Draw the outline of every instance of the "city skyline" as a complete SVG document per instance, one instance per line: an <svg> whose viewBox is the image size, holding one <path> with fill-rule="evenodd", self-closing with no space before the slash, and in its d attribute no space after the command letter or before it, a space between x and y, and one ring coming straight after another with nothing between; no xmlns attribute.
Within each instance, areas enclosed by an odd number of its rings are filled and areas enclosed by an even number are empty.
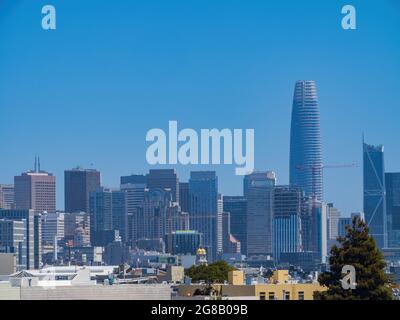
<svg viewBox="0 0 400 320"><path fill-rule="evenodd" d="M11 183L13 177L30 168L34 154L40 154L43 168L57 176L57 208L63 208L62 177L64 170L80 164L87 168L95 168L102 172L104 186L118 187L120 176L147 171L145 133L154 126L166 129L168 121L176 119L183 127L202 128L255 128L255 169L276 171L279 184L288 184L290 117L294 82L299 79L312 79L316 81L320 98L323 162L328 164L357 163L359 168L325 172L325 199L331 202L347 216L353 211L362 211L362 154L360 146L362 131L369 143L386 145L386 171L400 171L397 165L400 154L396 139L399 94L396 83L400 68L398 60L400 49L396 41L400 10L393 1L372 1L353 1L358 11L358 29L345 32L340 25L341 15L339 1L324 3L309 1L302 3L256 3L252 5L206 2L195 8L172 0L167 6L158 0L138 6L116 1L112 7L106 4L96 5L96 12L92 12L93 2L79 4L80 10L71 2L53 1L61 16L55 33L43 33L37 20L40 7L38 3L17 1L3 3L0 34L7 50L0 50L1 84L0 99L1 104L0 131L4 141L10 141L7 152L0 160L0 183ZM241 195L242 179L232 174L233 167L228 166L165 166L176 169L181 181L188 181L190 170L216 170L220 183L220 192L225 195ZM85 27L89 14L91 29ZM300 45L307 40L308 46Z"/></svg>

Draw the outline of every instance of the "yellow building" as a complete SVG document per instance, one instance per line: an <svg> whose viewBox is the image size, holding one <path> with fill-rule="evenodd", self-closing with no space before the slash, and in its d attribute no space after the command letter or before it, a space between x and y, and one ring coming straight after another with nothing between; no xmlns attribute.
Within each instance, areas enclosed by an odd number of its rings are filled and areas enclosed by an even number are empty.
<svg viewBox="0 0 400 320"><path fill-rule="evenodd" d="M247 299L253 297L257 300L313 300L314 291L325 291L327 288L320 286L318 282L308 283L298 283L290 280L288 270L277 270L270 279L270 283L262 284L244 285L244 271L236 270L229 272L228 277L229 285L217 284L213 285L214 292L220 297L224 299L240 299L240 297ZM197 289L204 289L205 285L198 285L184 285L178 287L178 295L186 297L191 297Z"/></svg>
<svg viewBox="0 0 400 320"><path fill-rule="evenodd" d="M315 291L325 291L325 289L317 283L287 283L285 284L267 284L245 285L222 285L220 293L222 297L239 297L241 296L246 297L253 296L261 300L313 300L313 295Z"/></svg>
<svg viewBox="0 0 400 320"><path fill-rule="evenodd" d="M287 270L275 270L271 278L272 283L286 283L288 280L289 282L289 271Z"/></svg>
<svg viewBox="0 0 400 320"><path fill-rule="evenodd" d="M243 285L244 283L244 272L240 270L233 270L235 271L230 271L228 274L228 280L229 284L236 285Z"/></svg>

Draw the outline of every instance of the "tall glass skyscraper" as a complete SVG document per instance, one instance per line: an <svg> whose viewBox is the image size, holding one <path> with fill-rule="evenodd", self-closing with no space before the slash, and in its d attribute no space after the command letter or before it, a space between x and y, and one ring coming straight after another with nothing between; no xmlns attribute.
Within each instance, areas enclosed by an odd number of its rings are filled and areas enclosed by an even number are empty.
<svg viewBox="0 0 400 320"><path fill-rule="evenodd" d="M83 169L79 167L71 170L65 170L64 175L64 183L65 205L65 211L69 213L78 212L89 212L89 201L90 193L96 191L100 187L101 183L100 172L96 170L92 169Z"/></svg>
<svg viewBox="0 0 400 320"><path fill-rule="evenodd" d="M385 173L386 191L386 205L388 225L388 248L400 248L400 172Z"/></svg>
<svg viewBox="0 0 400 320"><path fill-rule="evenodd" d="M213 261L217 255L217 230L218 200L218 179L214 171L194 171L190 173L189 186L189 195L190 201L189 205L190 221L190 225L191 229L196 230L203 234L203 243L207 251L209 261Z"/></svg>
<svg viewBox="0 0 400 320"><path fill-rule="evenodd" d="M291 125L290 158L290 185L301 187L307 195L315 195L317 200L322 200L323 196L322 153L320 131L320 114L316 86L315 81L296 81L293 102Z"/></svg>
<svg viewBox="0 0 400 320"><path fill-rule="evenodd" d="M239 241L241 245L241 253L247 255L247 201L245 197L239 196L223 196L223 210L230 213L230 230L232 235Z"/></svg>
<svg viewBox="0 0 400 320"><path fill-rule="evenodd" d="M368 224L370 233L374 238L378 246L381 248L387 247L387 228L385 192L385 188L384 149L382 145L376 146L367 144L363 141L363 169L364 205L364 210L366 222Z"/></svg>
<svg viewBox="0 0 400 320"><path fill-rule="evenodd" d="M303 195L300 187L277 186L274 189L273 211L274 209L273 233L274 255L275 260L279 262L281 253L295 253L300 252L302 247L301 228L301 220Z"/></svg>
<svg viewBox="0 0 400 320"><path fill-rule="evenodd" d="M248 188L246 192L247 204L247 254L250 259L261 261L270 257L272 257L273 251L273 189L276 184L276 177L274 172L252 173L243 180L248 183Z"/></svg>

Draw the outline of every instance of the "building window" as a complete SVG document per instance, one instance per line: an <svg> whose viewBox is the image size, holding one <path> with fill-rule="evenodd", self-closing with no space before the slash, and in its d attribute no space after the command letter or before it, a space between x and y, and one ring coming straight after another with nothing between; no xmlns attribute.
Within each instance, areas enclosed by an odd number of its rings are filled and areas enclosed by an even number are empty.
<svg viewBox="0 0 400 320"><path fill-rule="evenodd" d="M260 292L260 300L266 300L266 293L264 292Z"/></svg>
<svg viewBox="0 0 400 320"><path fill-rule="evenodd" d="M269 298L269 300L275 300L275 293L273 292L269 292L269 296L268 294Z"/></svg>
<svg viewBox="0 0 400 320"><path fill-rule="evenodd" d="M301 290L298 294L298 300L304 300L304 292L302 291Z"/></svg>
<svg viewBox="0 0 400 320"><path fill-rule="evenodd" d="M286 291L285 294L285 300L290 300L290 292Z"/></svg>

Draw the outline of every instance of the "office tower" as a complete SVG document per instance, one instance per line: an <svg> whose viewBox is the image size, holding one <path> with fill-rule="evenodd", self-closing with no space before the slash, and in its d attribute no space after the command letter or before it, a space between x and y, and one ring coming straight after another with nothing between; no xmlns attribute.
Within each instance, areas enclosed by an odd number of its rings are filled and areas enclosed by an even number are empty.
<svg viewBox="0 0 400 320"><path fill-rule="evenodd" d="M400 248L400 173L385 173L386 195L386 206L388 226L388 248Z"/></svg>
<svg viewBox="0 0 400 320"><path fill-rule="evenodd" d="M0 253L11 253L16 256L17 270L23 270L28 268L27 263L27 245L28 247L27 239L27 235L26 220L16 220L0 219Z"/></svg>
<svg viewBox="0 0 400 320"><path fill-rule="evenodd" d="M121 185L128 184L142 184L146 186L147 188L147 176L145 175L139 175L133 174L129 176L122 176L120 179L120 183Z"/></svg>
<svg viewBox="0 0 400 320"><path fill-rule="evenodd" d="M180 182L179 185L179 203L182 211L185 212L189 212L189 204L190 200L189 195L189 183L185 182L186 183Z"/></svg>
<svg viewBox="0 0 400 320"><path fill-rule="evenodd" d="M223 252L223 204L222 195L218 193L217 202L217 254L222 254Z"/></svg>
<svg viewBox="0 0 400 320"><path fill-rule="evenodd" d="M104 253L104 261L106 265L121 265L130 262L130 258L129 247L124 244L121 240L115 240L107 245L105 248Z"/></svg>
<svg viewBox="0 0 400 320"><path fill-rule="evenodd" d="M246 199L247 197L249 188L253 185L261 184L262 185L267 180L274 180L274 184L276 184L276 177L274 172L270 171L256 171L252 173L244 176L243 183L243 194Z"/></svg>
<svg viewBox="0 0 400 320"><path fill-rule="evenodd" d="M163 189L171 189L172 199L173 202L179 202L179 181L174 169L151 169L147 177L147 187L150 189L160 188Z"/></svg>
<svg viewBox="0 0 400 320"><path fill-rule="evenodd" d="M323 196L322 154L320 131L320 114L316 86L315 81L297 81L295 86L292 111L290 149L290 185L301 187L307 195L315 195L316 199L322 200Z"/></svg>
<svg viewBox="0 0 400 320"><path fill-rule="evenodd" d="M303 201L304 201L301 220L303 250L307 252L311 252L318 258L319 262L325 263L325 261L327 254L327 246L328 248L327 237L328 230L327 221L327 213L328 211L326 203L317 200L310 196L305 196Z"/></svg>
<svg viewBox="0 0 400 320"><path fill-rule="evenodd" d="M60 212L54 213L44 213L41 215L42 233L42 245L50 245L55 246L55 241L59 241L64 238L65 234L65 224L64 213Z"/></svg>
<svg viewBox="0 0 400 320"><path fill-rule="evenodd" d="M56 212L56 178L50 173L40 170L40 162L38 158L35 162L35 170L23 173L19 176L14 176L15 196L15 205L17 210L27 210L31 209L40 212Z"/></svg>
<svg viewBox="0 0 400 320"><path fill-rule="evenodd" d="M327 227L328 245L328 249L330 249L333 245L337 243L337 238L339 234L339 220L341 216L341 212L336 208L334 207L333 203L328 203L327 206Z"/></svg>
<svg viewBox="0 0 400 320"><path fill-rule="evenodd" d="M34 210L0 210L0 219L3 219L17 221L24 221L26 233L26 239L25 237L26 245L26 269L39 269L41 262L41 233L40 214L35 214Z"/></svg>
<svg viewBox="0 0 400 320"><path fill-rule="evenodd" d="M315 215L316 241L316 248L320 259L322 263L326 263L326 259L328 255L327 232L327 206L325 202L319 201L316 206L314 203L313 209L315 212L314 217Z"/></svg>
<svg viewBox="0 0 400 320"><path fill-rule="evenodd" d="M356 217L363 221L364 223L365 221L365 216L364 212L352 212L351 214L351 218L352 220Z"/></svg>
<svg viewBox="0 0 400 320"><path fill-rule="evenodd" d="M241 253L247 255L247 201L245 197L239 196L223 196L223 212L230 212L230 233L240 242L241 246Z"/></svg>
<svg viewBox="0 0 400 320"><path fill-rule="evenodd" d="M225 254L232 254L241 253L241 244L231 233L231 216L229 212L223 212L222 215L222 253Z"/></svg>
<svg viewBox="0 0 400 320"><path fill-rule="evenodd" d="M190 222L189 218L189 214L187 212L183 212L180 207L176 202L171 202L170 206L167 208L167 212L166 227L165 233L168 234L177 230L189 230Z"/></svg>
<svg viewBox="0 0 400 320"><path fill-rule="evenodd" d="M126 243L127 237L126 239L127 229L126 231L127 225L127 221L126 200L126 196L125 192L118 190L113 190L111 194L112 196L112 221L113 229L119 231L119 235L122 241Z"/></svg>
<svg viewBox="0 0 400 320"><path fill-rule="evenodd" d="M345 237L346 233L347 234L346 230L346 226L352 227L352 218L346 217L341 217L339 220L339 224L338 231L339 237Z"/></svg>
<svg viewBox="0 0 400 320"><path fill-rule="evenodd" d="M42 232L41 217L41 213L35 212L35 213L33 217L34 224L33 222L34 228L34 266L37 270L41 267L42 263Z"/></svg>
<svg viewBox="0 0 400 320"><path fill-rule="evenodd" d="M76 212L72 213L64 213L64 238L66 242L72 241L72 246L77 247L86 247L90 246L90 214L85 212Z"/></svg>
<svg viewBox="0 0 400 320"><path fill-rule="evenodd" d="M209 262L213 262L216 257L217 251L217 225L218 203L218 179L214 171L193 171L190 173L189 186L189 190L190 204L189 208L190 224L190 228L198 231L203 234L204 246L207 252Z"/></svg>
<svg viewBox="0 0 400 320"><path fill-rule="evenodd" d="M202 234L197 231L193 230L178 230L166 235L165 240L167 252L174 255L196 255L196 251L202 246Z"/></svg>
<svg viewBox="0 0 400 320"><path fill-rule="evenodd" d="M379 248L387 248L387 237L385 189L384 149L382 145L376 146L367 144L363 141L363 176L364 198L364 210L366 222L369 228L369 232L374 238Z"/></svg>
<svg viewBox="0 0 400 320"><path fill-rule="evenodd" d="M135 221L138 208L143 205L146 184L140 181L140 179L133 184L134 180L131 180L131 183L121 184L121 191L125 192L126 205L127 223L127 242L133 246L135 241L135 234L137 234L137 224L133 221ZM125 183L128 180L122 179Z"/></svg>
<svg viewBox="0 0 400 320"><path fill-rule="evenodd" d="M166 234L172 233L177 230L186 230L189 226L189 219L188 214L181 211L179 206L176 202L172 202L172 195L170 189L163 189L159 188L149 189L145 188L143 204L138 208L134 222L136 225L136 233L134 236L134 241L146 239L154 240L159 239L164 239Z"/></svg>
<svg viewBox="0 0 400 320"><path fill-rule="evenodd" d="M300 252L302 248L301 227L301 219L303 203L303 194L301 188L297 187L281 186L276 186L273 191L273 207L274 217L273 219L274 223L273 228L274 258L277 262L281 262L281 253L293 253Z"/></svg>
<svg viewBox="0 0 400 320"><path fill-rule="evenodd" d="M248 188L246 192L247 200L247 254L249 258L260 260L268 259L273 254L272 231L273 207L273 189L276 183L275 172L263 172L244 177L248 182Z"/></svg>
<svg viewBox="0 0 400 320"><path fill-rule="evenodd" d="M241 247L241 243L231 234L229 234L229 237L227 242L226 243L224 254L239 254L242 252Z"/></svg>
<svg viewBox="0 0 400 320"><path fill-rule="evenodd" d="M74 212L89 212L89 197L90 193L95 191L99 188L101 183L100 172L96 170L92 169L83 169L79 167L70 170L66 170L64 173L64 184L65 206L65 211L69 213Z"/></svg>
<svg viewBox="0 0 400 320"><path fill-rule="evenodd" d="M0 209L13 209L15 204L15 198L14 185L6 184L0 184Z"/></svg>
<svg viewBox="0 0 400 320"><path fill-rule="evenodd" d="M160 188L148 189L144 189L144 200L141 206L137 210L133 224L135 225L135 232L133 235L133 244L137 243L138 240L150 239L149 240L163 239L165 234L165 225L167 213L167 209L172 201L172 197L170 189L164 189Z"/></svg>
<svg viewBox="0 0 400 320"><path fill-rule="evenodd" d="M115 240L116 236L121 236L123 241L125 241L126 216L125 203L125 193L122 191L101 187L90 194L90 198L89 207L90 207L91 239L92 246L105 246L109 243Z"/></svg>

